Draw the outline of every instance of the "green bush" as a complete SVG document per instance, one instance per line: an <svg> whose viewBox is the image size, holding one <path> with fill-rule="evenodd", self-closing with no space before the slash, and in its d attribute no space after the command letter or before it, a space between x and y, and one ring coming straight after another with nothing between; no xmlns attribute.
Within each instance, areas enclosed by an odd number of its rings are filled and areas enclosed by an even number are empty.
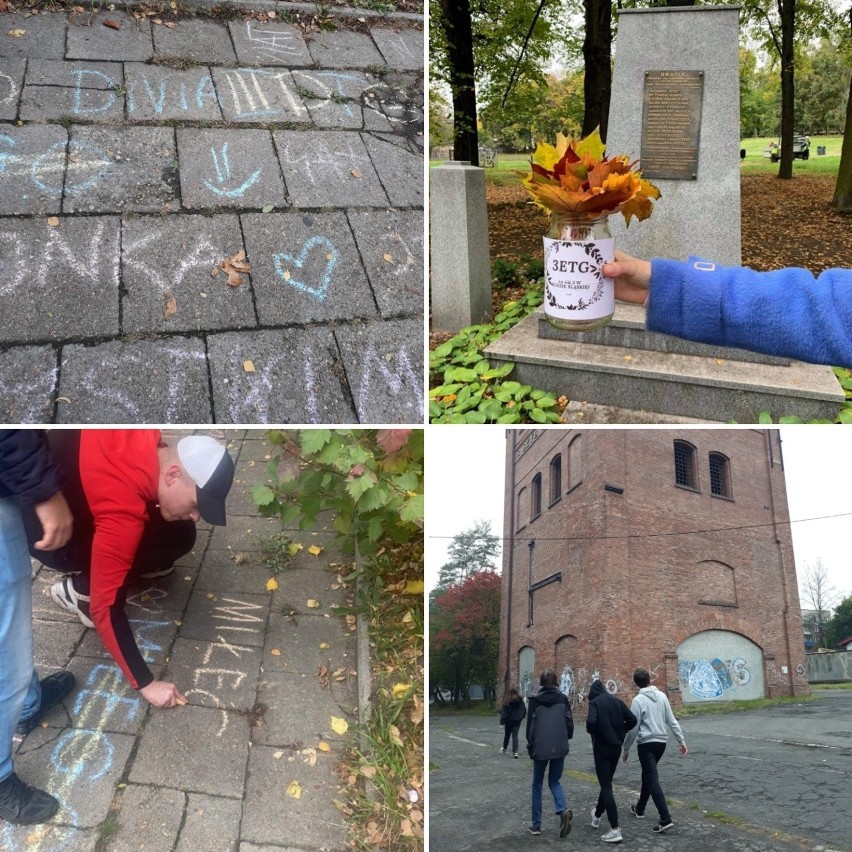
<svg viewBox="0 0 852 852"><path fill-rule="evenodd" d="M516 286L520 283L518 266L516 263L500 258L493 260L491 273L492 277L492 286L494 290L499 291Z"/></svg>

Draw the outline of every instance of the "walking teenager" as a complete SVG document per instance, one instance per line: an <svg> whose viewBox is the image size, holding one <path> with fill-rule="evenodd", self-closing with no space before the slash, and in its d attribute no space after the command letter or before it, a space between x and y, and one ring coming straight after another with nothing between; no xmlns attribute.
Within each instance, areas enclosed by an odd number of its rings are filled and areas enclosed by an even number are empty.
<svg viewBox="0 0 852 852"><path fill-rule="evenodd" d="M617 843L622 841L617 808L613 792L612 783L627 732L635 728L637 724L637 718L620 699L608 693L600 679L592 683L588 698L589 702L586 729L592 738L595 769L600 787L598 802L592 813L592 828L598 828L604 811L612 828L600 838L605 842Z"/></svg>
<svg viewBox="0 0 852 852"><path fill-rule="evenodd" d="M520 725L526 715L526 708L518 690L513 687L508 691L501 710L500 723L504 728L504 736L501 754L505 754L511 735L514 758L518 758L518 736Z"/></svg>
<svg viewBox="0 0 852 852"><path fill-rule="evenodd" d="M637 726L627 734L623 746L623 761L627 762L630 748L635 738L637 742L637 752L642 769L640 798L630 811L638 818L644 818L648 797L652 798L659 814L659 822L652 830L656 833L663 833L673 826L666 800L659 781L657 765L665 752L668 736L666 728L670 728L678 741L681 758L687 755L688 751L682 730L674 716L667 696L650 684L650 673L641 667L634 672L633 681L641 689L631 703L631 710L638 720Z"/></svg>
<svg viewBox="0 0 852 852"><path fill-rule="evenodd" d="M545 770L548 774L548 785L554 800L555 810L560 819L560 837L565 837L571 831L572 811L567 809L565 797L560 781L564 766L564 760L569 751L569 741L573 736L574 724L567 696L558 690L555 672L546 668L540 675L540 687L536 695L530 697L526 731L528 753L534 764L532 787L532 818L529 828L530 834L541 835L542 803L542 789Z"/></svg>

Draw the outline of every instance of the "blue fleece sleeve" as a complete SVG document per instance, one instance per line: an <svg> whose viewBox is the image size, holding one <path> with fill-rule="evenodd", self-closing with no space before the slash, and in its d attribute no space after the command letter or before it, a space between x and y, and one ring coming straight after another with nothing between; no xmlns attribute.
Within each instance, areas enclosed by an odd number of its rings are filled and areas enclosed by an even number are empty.
<svg viewBox="0 0 852 852"><path fill-rule="evenodd" d="M813 363L852 367L852 269L828 269L817 278L807 269L791 268L768 272L758 272L744 268L728 267L694 258L685 262L663 259L653 259L646 324L648 329L700 342L749 350Z"/></svg>

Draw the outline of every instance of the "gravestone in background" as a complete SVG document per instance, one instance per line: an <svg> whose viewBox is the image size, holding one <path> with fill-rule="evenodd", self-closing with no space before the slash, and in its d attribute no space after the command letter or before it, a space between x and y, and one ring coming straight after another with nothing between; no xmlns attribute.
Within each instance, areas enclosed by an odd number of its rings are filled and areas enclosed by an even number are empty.
<svg viewBox="0 0 852 852"><path fill-rule="evenodd" d="M649 160L658 166L667 155L657 147L651 159L649 144L671 141L669 168L661 171L679 174L677 178L647 176L662 192L650 219L626 227L621 216L611 216L610 223L617 247L635 256L684 259L693 254L728 265L741 264L739 64L738 50L739 6L703 6L622 9L620 13L607 143L607 154L626 154L638 160L644 144ZM669 125L659 119L665 113L666 81L658 72L692 72L671 80ZM686 141L698 141L694 172L687 169ZM695 113L696 102L700 108L700 119ZM646 113L643 131L643 105Z"/></svg>

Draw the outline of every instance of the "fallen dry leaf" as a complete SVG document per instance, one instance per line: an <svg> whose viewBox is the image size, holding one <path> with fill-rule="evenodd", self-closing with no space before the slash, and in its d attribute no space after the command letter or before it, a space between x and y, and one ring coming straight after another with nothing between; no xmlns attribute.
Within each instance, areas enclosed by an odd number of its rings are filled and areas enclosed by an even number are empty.
<svg viewBox="0 0 852 852"><path fill-rule="evenodd" d="M348 731L348 722L342 718L331 716L331 726L335 733L342 735Z"/></svg>
<svg viewBox="0 0 852 852"><path fill-rule="evenodd" d="M269 591L273 591L279 587L278 582L274 578L270 578L266 584L266 589Z"/></svg>
<svg viewBox="0 0 852 852"><path fill-rule="evenodd" d="M352 169L351 172L352 175L357 178L362 178L363 174L360 170L356 169Z"/></svg>
<svg viewBox="0 0 852 852"><path fill-rule="evenodd" d="M296 799L300 799L302 794L302 789L300 784L296 779L290 782L287 788L286 793L290 796Z"/></svg>
<svg viewBox="0 0 852 852"><path fill-rule="evenodd" d="M168 21L164 23L165 28L174 29L176 28L176 23L174 22Z"/></svg>
<svg viewBox="0 0 852 852"><path fill-rule="evenodd" d="M307 599L306 605L310 608L319 608L321 605L319 601L315 599Z"/></svg>
<svg viewBox="0 0 852 852"><path fill-rule="evenodd" d="M392 687L392 693L394 698L398 698L402 695L406 694L411 688L411 684L407 683L398 683Z"/></svg>
<svg viewBox="0 0 852 852"><path fill-rule="evenodd" d="M413 581L413 580L406 581L404 593L411 595L422 595L424 592L424 581L420 580Z"/></svg>
<svg viewBox="0 0 852 852"><path fill-rule="evenodd" d="M8 35L15 38L21 38L27 31L23 29L14 29L9 31L8 30Z"/></svg>
<svg viewBox="0 0 852 852"><path fill-rule="evenodd" d="M323 548L316 545L312 545L308 548L308 552L317 557L323 550Z"/></svg>
<svg viewBox="0 0 852 852"><path fill-rule="evenodd" d="M241 273L251 273L251 265L246 259L245 251L241 249L231 257L221 261L210 274L215 276L217 267L227 273L228 278L227 283L231 286L241 286L244 282Z"/></svg>
<svg viewBox="0 0 852 852"><path fill-rule="evenodd" d="M58 227L60 223L59 217L52 216L47 219L47 224L52 227Z"/></svg>
<svg viewBox="0 0 852 852"><path fill-rule="evenodd" d="M245 360L243 363L243 367L244 371L248 373L252 373L256 372L255 366L251 360Z"/></svg>
<svg viewBox="0 0 852 852"><path fill-rule="evenodd" d="M362 776L372 779L375 776L377 771L375 766L368 765L360 767L359 771Z"/></svg>
<svg viewBox="0 0 852 852"><path fill-rule="evenodd" d="M121 30L121 26L119 22L113 19L104 19L103 26L119 31Z"/></svg>
<svg viewBox="0 0 852 852"><path fill-rule="evenodd" d="M325 752L330 752L331 749L328 743L324 741L320 741L317 746L318 750Z"/></svg>
<svg viewBox="0 0 852 852"><path fill-rule="evenodd" d="M383 259L388 263L393 263L393 257L390 253L386 253L383 255Z"/></svg>
<svg viewBox="0 0 852 852"><path fill-rule="evenodd" d="M329 643L325 642L322 642L319 647L320 647L321 650L325 650L325 649L329 648Z"/></svg>
<svg viewBox="0 0 852 852"><path fill-rule="evenodd" d="M281 656L281 651L278 649L271 649L270 652L271 655L276 657Z"/></svg>
<svg viewBox="0 0 852 852"><path fill-rule="evenodd" d="M164 310L164 318L168 318L174 315L177 310L177 306L176 299L168 292L164 294L165 303Z"/></svg>

